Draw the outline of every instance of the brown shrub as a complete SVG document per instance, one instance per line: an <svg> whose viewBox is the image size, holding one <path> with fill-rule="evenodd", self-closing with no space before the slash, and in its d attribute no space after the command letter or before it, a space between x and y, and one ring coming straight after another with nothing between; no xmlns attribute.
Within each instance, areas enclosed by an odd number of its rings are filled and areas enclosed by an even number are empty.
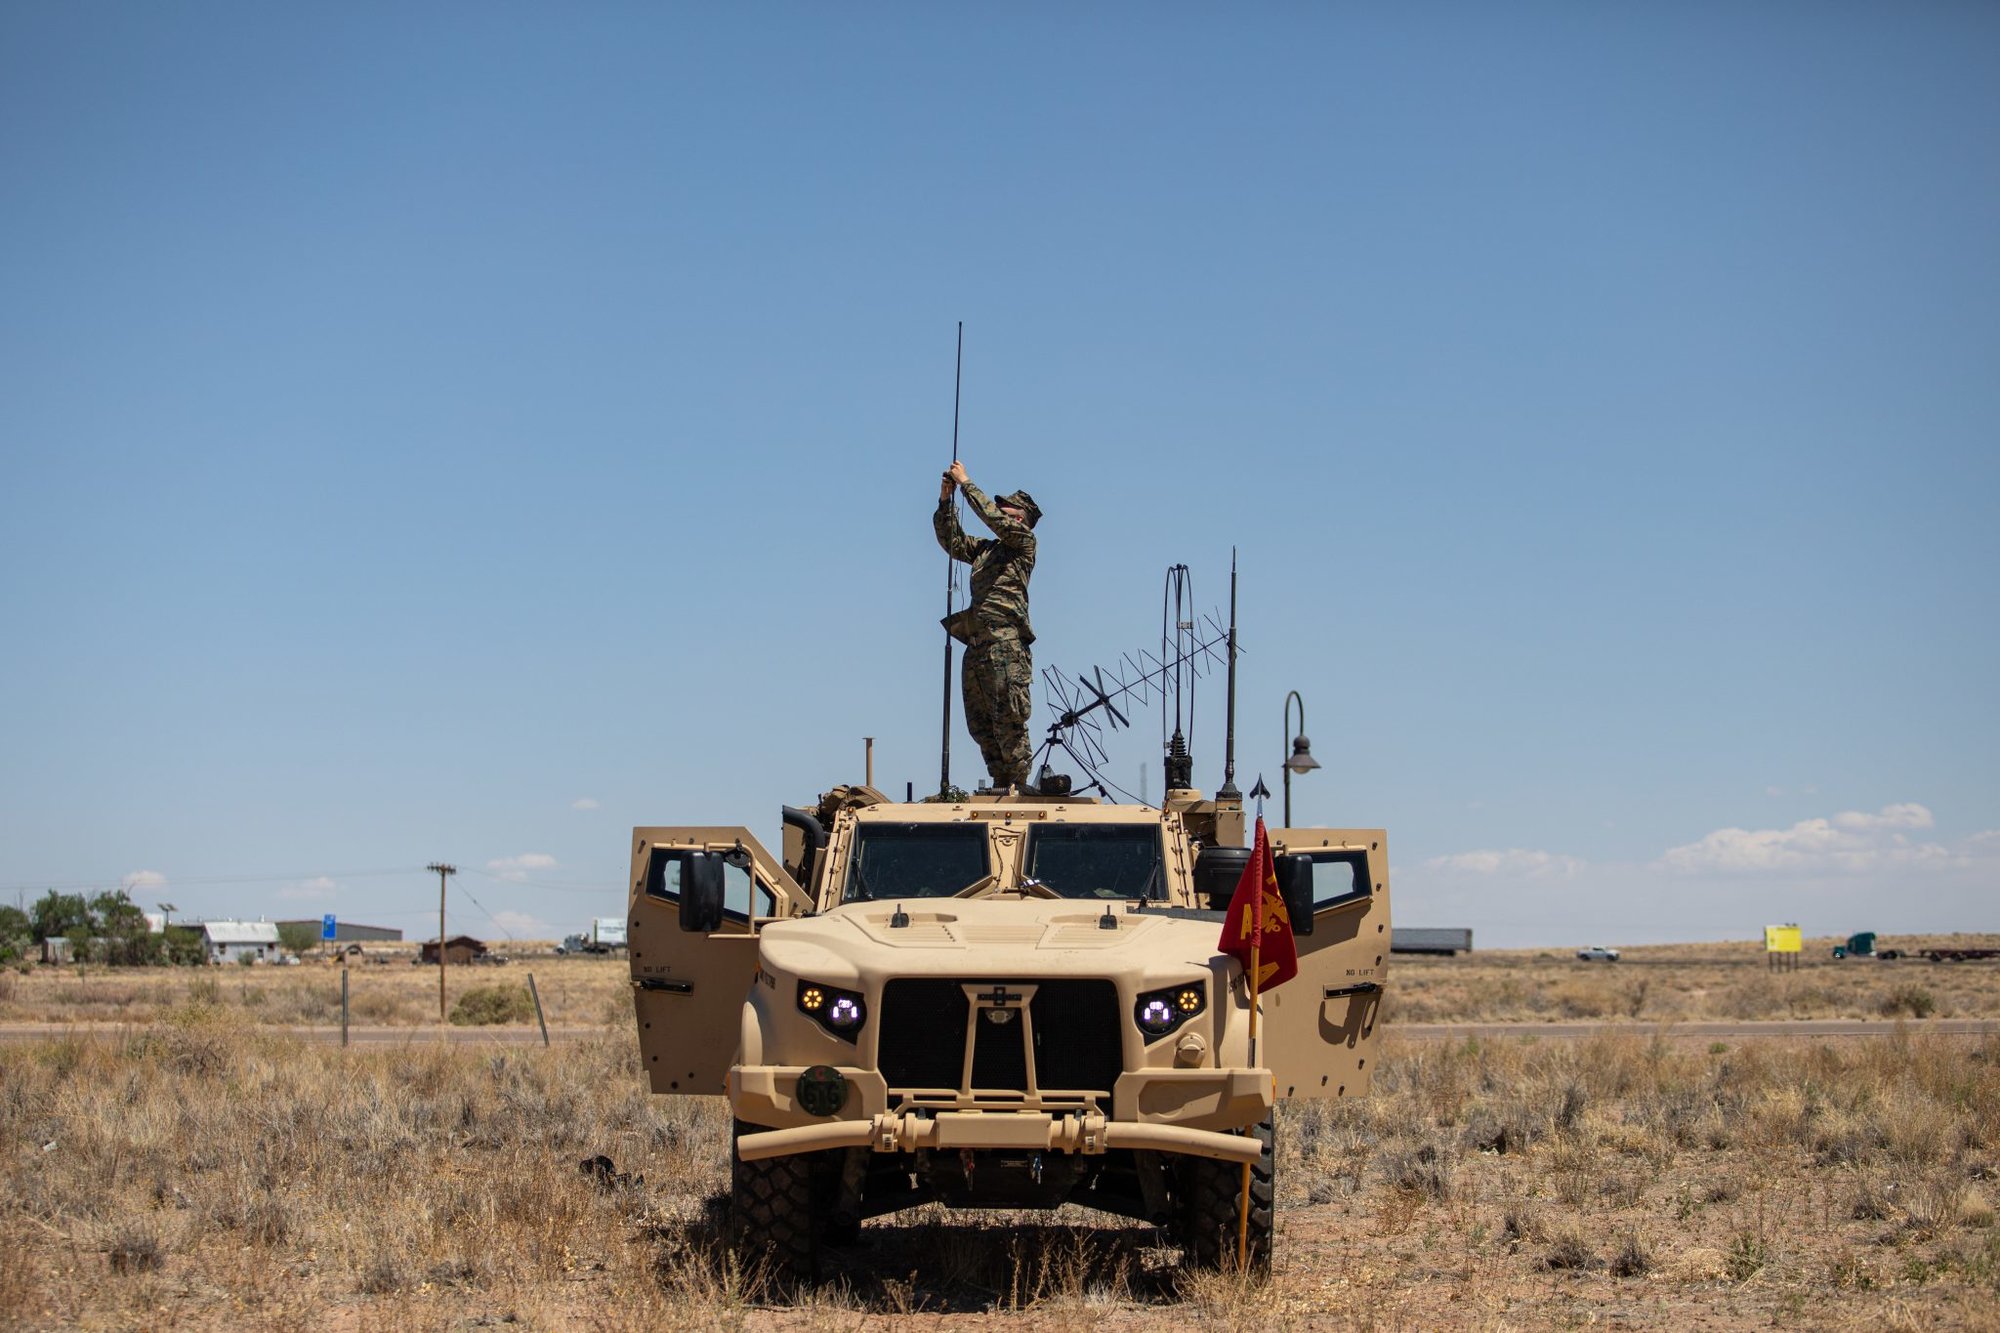
<svg viewBox="0 0 2000 1333"><path fill-rule="evenodd" d="M1906 983L1897 986L1879 1002L1878 1011L1885 1017L1907 1016L1920 1019L1930 1017L1937 1007L1935 996L1929 989L1919 984Z"/></svg>
<svg viewBox="0 0 2000 1333"><path fill-rule="evenodd" d="M1640 1277L1652 1271L1656 1262L1652 1248L1636 1230L1628 1230L1621 1240L1610 1262L1610 1270L1615 1277Z"/></svg>
<svg viewBox="0 0 2000 1333"><path fill-rule="evenodd" d="M1541 1258L1541 1266L1552 1271L1569 1271L1601 1268L1606 1265L1591 1246L1588 1237L1580 1226L1574 1222L1565 1222L1558 1225L1550 1235L1548 1251Z"/></svg>
<svg viewBox="0 0 2000 1333"><path fill-rule="evenodd" d="M461 994L450 1010L449 1019L453 1025L478 1026L530 1022L535 1017L532 997L524 986L508 984L488 984L471 987Z"/></svg>

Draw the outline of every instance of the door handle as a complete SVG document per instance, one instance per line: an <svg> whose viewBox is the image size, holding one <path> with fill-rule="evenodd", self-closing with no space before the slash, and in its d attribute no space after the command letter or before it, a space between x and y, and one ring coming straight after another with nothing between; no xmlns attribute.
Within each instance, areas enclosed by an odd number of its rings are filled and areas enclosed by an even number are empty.
<svg viewBox="0 0 2000 1333"><path fill-rule="evenodd" d="M1330 999L1378 993L1382 988L1381 984L1371 981L1339 986L1329 986L1324 989L1323 999Z"/></svg>

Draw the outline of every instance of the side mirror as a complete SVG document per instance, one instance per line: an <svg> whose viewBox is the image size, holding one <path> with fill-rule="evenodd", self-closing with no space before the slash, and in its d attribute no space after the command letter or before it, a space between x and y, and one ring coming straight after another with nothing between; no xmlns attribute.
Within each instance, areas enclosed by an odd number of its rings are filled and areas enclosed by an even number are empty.
<svg viewBox="0 0 2000 1333"><path fill-rule="evenodd" d="M688 852L682 868L679 925L684 932L709 933L719 928L724 918L724 867L726 853Z"/></svg>
<svg viewBox="0 0 2000 1333"><path fill-rule="evenodd" d="M1198 854L1193 872L1195 892L1199 901L1205 902L1210 910L1226 911L1238 882L1249 864L1252 853L1252 848L1210 845L1202 848Z"/></svg>
<svg viewBox="0 0 2000 1333"><path fill-rule="evenodd" d="M1310 935L1314 928L1314 868L1312 858L1305 855L1288 854L1275 857L1275 872L1294 936Z"/></svg>

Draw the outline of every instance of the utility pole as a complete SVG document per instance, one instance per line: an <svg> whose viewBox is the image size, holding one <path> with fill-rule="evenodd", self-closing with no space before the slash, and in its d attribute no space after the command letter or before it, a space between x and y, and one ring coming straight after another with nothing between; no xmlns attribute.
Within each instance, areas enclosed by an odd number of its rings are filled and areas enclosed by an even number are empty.
<svg viewBox="0 0 2000 1333"><path fill-rule="evenodd" d="M446 936L445 932L446 888L448 877L456 873L456 867L442 862L428 865L427 870L438 873L440 878L439 930L438 943L439 985L439 1015L441 1025L446 1021Z"/></svg>

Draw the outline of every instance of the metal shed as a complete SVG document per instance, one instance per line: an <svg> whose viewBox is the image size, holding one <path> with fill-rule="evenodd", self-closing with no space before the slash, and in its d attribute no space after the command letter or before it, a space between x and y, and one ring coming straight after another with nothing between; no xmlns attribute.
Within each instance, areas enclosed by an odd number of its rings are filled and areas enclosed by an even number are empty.
<svg viewBox="0 0 2000 1333"><path fill-rule="evenodd" d="M211 921L199 923L204 939L204 948L208 961L220 963L248 960L257 961L276 961L282 954L277 923L268 921Z"/></svg>

